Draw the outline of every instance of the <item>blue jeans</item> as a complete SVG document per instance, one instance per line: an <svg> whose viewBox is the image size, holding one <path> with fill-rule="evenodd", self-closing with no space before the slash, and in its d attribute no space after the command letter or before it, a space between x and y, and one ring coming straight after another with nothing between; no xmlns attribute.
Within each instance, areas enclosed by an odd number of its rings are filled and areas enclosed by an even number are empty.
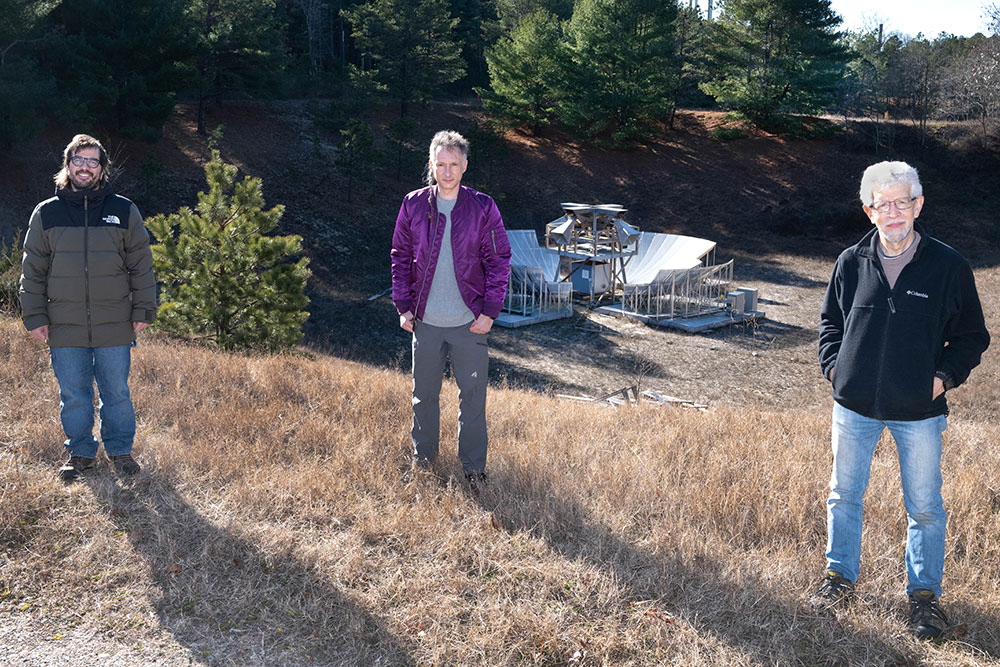
<svg viewBox="0 0 1000 667"><path fill-rule="evenodd" d="M869 481L871 461L883 429L888 428L896 444L901 476L904 504L908 519L906 562L908 580L907 593L927 588L940 596L944 562L946 517L941 494L942 478L940 466L942 451L942 435L948 423L944 415L916 421L881 421L863 416L835 403L833 411L832 444L834 459L828 503L828 528L827 565L854 583L858 580L862 530L862 500Z"/></svg>
<svg viewBox="0 0 1000 667"><path fill-rule="evenodd" d="M99 445L93 434L94 416L94 383L96 379L100 399L101 437L107 456L113 456L131 453L136 429L135 415L127 383L130 367L131 345L98 348L62 347L50 348L51 363L59 385L61 422L67 439L64 444L72 456L95 458Z"/></svg>

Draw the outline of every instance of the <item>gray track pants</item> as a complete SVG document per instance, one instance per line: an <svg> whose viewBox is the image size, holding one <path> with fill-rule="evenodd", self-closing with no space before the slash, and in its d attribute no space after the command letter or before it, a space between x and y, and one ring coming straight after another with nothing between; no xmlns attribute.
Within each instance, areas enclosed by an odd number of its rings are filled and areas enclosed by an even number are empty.
<svg viewBox="0 0 1000 667"><path fill-rule="evenodd" d="M487 335L471 333L467 324L456 327L438 327L417 321L414 330L412 344L413 374L413 424L411 433L415 455L432 460L438 455L440 414L439 401L445 358L450 356L453 371L459 391L458 438L458 456L465 472L481 472L485 470L487 450L486 401L488 362Z"/></svg>

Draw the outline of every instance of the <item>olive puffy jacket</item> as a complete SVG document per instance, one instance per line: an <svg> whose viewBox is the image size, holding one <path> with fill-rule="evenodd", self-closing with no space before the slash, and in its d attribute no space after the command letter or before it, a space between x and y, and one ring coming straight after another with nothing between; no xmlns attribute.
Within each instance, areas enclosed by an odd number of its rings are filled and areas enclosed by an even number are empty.
<svg viewBox="0 0 1000 667"><path fill-rule="evenodd" d="M130 344L136 339L132 322L152 323L157 312L156 289L149 237L137 208L131 201L114 193L111 185L98 189L76 191L60 188L54 197L40 203L32 214L24 244L20 290L23 323L29 331L48 324L50 347L110 347Z"/></svg>

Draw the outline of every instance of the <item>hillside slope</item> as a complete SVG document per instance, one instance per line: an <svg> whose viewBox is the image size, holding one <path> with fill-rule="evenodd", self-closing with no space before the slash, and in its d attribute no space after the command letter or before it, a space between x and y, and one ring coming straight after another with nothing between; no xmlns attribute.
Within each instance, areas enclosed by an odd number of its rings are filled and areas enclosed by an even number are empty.
<svg viewBox="0 0 1000 667"><path fill-rule="evenodd" d="M919 644L906 633L901 548L905 527L894 451L886 445L876 455L868 501L863 583L858 604L837 620L810 612L803 603L823 565L829 420L827 412L790 405L766 411L715 406L706 413L648 406L606 410L514 389L495 388L490 396L491 484L478 499L464 489L454 451L456 391L445 387L442 454L434 475L404 485L400 479L408 447L409 378L402 373L325 356L241 357L147 339L135 349L132 383L139 424L137 455L145 471L136 481L120 481L105 467L66 487L53 474L62 456L55 385L44 348L28 340L17 322L0 322L0 382L8 392L0 408L0 663L40 665L376 665L535 665L1000 664L1000 574L1000 497L994 473L1000 464L998 362L992 354L957 396L944 459L950 532L945 581L947 609L965 634L940 647Z"/></svg>
<svg viewBox="0 0 1000 667"><path fill-rule="evenodd" d="M644 230L698 235L718 242L718 260L734 258L737 284L759 288L766 319L752 327L733 327L700 336L658 330L578 309L577 318L493 334L492 380L545 392L600 395L635 383L696 401L753 404L790 401L820 407L828 394L814 363L818 306L836 254L870 228L857 200L857 182L865 165L886 157L909 160L922 171L928 199L920 222L985 268L1000 262L1000 227L996 223L1000 178L996 154L963 144L960 126L931 127L931 141L923 147L905 122L892 126L893 146L876 154L865 142L866 124L855 123L832 139L803 141L763 134L721 143L710 132L726 118L717 112L680 111L676 128L657 141L632 151L613 151L580 144L556 132L535 137L511 132L498 141L479 131L480 111L470 104L440 103L415 111L416 133L407 147L361 167L375 167L371 179L354 179L350 188L337 159L338 133L327 124L326 102L290 101L269 104L233 103L215 112L209 126L223 125L222 155L247 173L263 178L266 201L287 206L281 230L301 234L314 272L305 341L312 349L385 368L409 368L409 339L398 328L396 313L388 299L367 300L389 286L388 252L391 229L402 195L419 185L426 142L435 130L451 126L474 137L467 182L494 195L509 227L540 230L559 213L559 201L618 202L630 208L629 219ZM201 169L208 156L205 138L196 134L194 108L178 104L160 143L153 146L107 137L107 144L124 169L119 186L147 216L192 204L205 183ZM6 178L0 193L0 233L23 226L34 203L48 196L66 133L53 132L0 158ZM378 143L386 149L385 129L396 111L388 108L372 111Z"/></svg>

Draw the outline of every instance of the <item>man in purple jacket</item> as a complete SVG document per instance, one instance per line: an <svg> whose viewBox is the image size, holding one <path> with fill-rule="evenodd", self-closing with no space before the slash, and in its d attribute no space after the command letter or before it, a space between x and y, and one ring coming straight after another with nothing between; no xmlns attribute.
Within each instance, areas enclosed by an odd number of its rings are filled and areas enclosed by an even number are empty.
<svg viewBox="0 0 1000 667"><path fill-rule="evenodd" d="M488 361L487 334L501 309L507 287L511 254L510 246L498 208L490 196L460 184L468 165L469 142L455 131L439 131L433 138L429 148L428 185L405 196L396 221L391 250L392 299L400 316L400 328L412 333L413 385L413 464L428 470L439 451L439 400L445 357L449 357L459 392L458 455L471 488L475 493L486 480L487 430L485 417Z"/></svg>

